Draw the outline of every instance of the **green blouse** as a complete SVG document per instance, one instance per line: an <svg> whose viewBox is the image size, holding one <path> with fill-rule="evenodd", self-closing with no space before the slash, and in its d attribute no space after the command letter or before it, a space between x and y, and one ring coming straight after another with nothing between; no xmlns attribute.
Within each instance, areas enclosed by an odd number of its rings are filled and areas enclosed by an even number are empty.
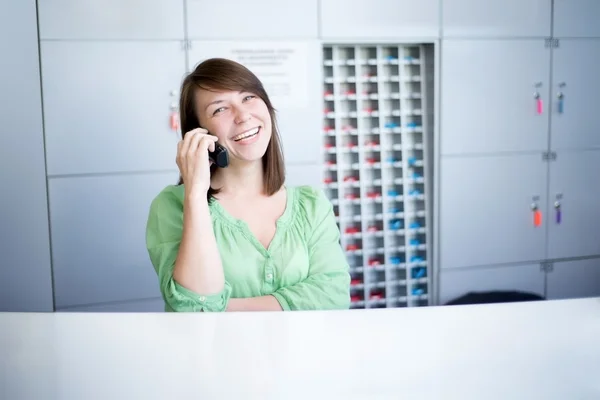
<svg viewBox="0 0 600 400"><path fill-rule="evenodd" d="M183 215L184 185L169 185L158 194L151 203L146 230L146 243L150 258L157 274L161 293L165 303L165 311L191 311L220 312L225 311L230 298L247 298L273 294L284 310L307 310L348 309L350 305L350 278L348 262L339 241L340 233L336 223L331 203L322 191L308 186L287 187L287 201L285 211L277 222L275 235L267 250L253 235L244 221L233 218L215 199L209 205L214 232L224 268L225 286L221 293L206 296L183 287L173 279L172 274L182 234Z"/></svg>

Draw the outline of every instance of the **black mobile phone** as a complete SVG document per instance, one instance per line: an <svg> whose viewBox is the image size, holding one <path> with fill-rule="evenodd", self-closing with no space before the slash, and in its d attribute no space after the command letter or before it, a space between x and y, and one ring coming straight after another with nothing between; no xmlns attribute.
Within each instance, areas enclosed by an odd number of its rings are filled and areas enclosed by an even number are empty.
<svg viewBox="0 0 600 400"><path fill-rule="evenodd" d="M228 151L224 147L217 143L215 143L215 151L209 151L209 156L218 167L223 168L227 167L229 163Z"/></svg>

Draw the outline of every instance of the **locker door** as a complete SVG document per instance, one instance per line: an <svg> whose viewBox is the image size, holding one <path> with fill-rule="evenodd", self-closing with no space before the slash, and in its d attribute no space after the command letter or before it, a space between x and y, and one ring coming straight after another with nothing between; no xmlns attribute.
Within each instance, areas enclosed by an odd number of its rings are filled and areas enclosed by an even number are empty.
<svg viewBox="0 0 600 400"><path fill-rule="evenodd" d="M258 39L291 39L308 38L317 39L319 35L319 0L290 1L268 0L238 1L234 3L226 1L196 0L185 0L187 5L186 10L186 18L188 35L190 39L239 39L243 40Z"/></svg>
<svg viewBox="0 0 600 400"><path fill-rule="evenodd" d="M560 262L554 262L552 271L547 274L547 299L560 299L590 297L596 297L600 296L600 257L593 259L589 259Z"/></svg>
<svg viewBox="0 0 600 400"><path fill-rule="evenodd" d="M557 159L550 163L550 191L549 206L551 214L548 218L548 258L564 258L600 255L600 242L598 225L600 221L600 149L584 151L562 151L557 153ZM552 206L558 201L558 209Z"/></svg>
<svg viewBox="0 0 600 400"><path fill-rule="evenodd" d="M456 298L471 292L498 291L519 291L536 294L543 297L545 296L545 274L540 268L540 264L524 264L523 265L497 266L484 267L473 269L445 269L440 271L439 286L439 304L443 305Z"/></svg>
<svg viewBox="0 0 600 400"><path fill-rule="evenodd" d="M560 39L558 48L553 49L553 60L552 93L551 146L554 150L573 149L600 148L600 114L598 110L598 95L600 91L600 74L597 69L600 64L600 39ZM562 98L562 109L560 106Z"/></svg>
<svg viewBox="0 0 600 400"><path fill-rule="evenodd" d="M466 157L462 158L446 157L441 159L440 218L440 262L442 268L449 268L535 261L544 259L545 253L545 222L542 215L542 225L536 225L531 205L535 202L540 211L546 210L546 189L547 163L543 162L540 155L503 155L484 157Z"/></svg>
<svg viewBox="0 0 600 400"><path fill-rule="evenodd" d="M149 258L145 243L145 231L149 208L152 200L167 185L177 183L178 173L172 173L55 178L49 180L51 226L53 250L53 266L56 309L101 303L127 301L160 297L157 277Z"/></svg>
<svg viewBox="0 0 600 400"><path fill-rule="evenodd" d="M132 41L128 42L106 41L82 42L58 41L42 41L41 48L47 160L49 175L122 172L149 170L169 170L176 169L175 159L178 134L170 128L169 120L172 103L178 103L179 87L185 71L185 54L180 42Z"/></svg>
<svg viewBox="0 0 600 400"><path fill-rule="evenodd" d="M168 39L184 39L184 6L183 1L163 0L64 0L37 1L38 6L40 33L41 39L73 39L77 40L98 39L110 40L129 39L137 40Z"/></svg>
<svg viewBox="0 0 600 400"><path fill-rule="evenodd" d="M442 0L442 31L444 37L485 37L489 38L508 37L539 37L544 38L551 36L551 21L552 7L551 0L512 0L492 1L470 0Z"/></svg>
<svg viewBox="0 0 600 400"><path fill-rule="evenodd" d="M554 10L553 15L553 36L562 38L569 37L579 38L584 37L600 37L600 26L597 22L600 11L600 1L596 0L553 0L553 6Z"/></svg>
<svg viewBox="0 0 600 400"><path fill-rule="evenodd" d="M439 38L440 24L439 19L441 3L439 0L421 0L417 1L407 0L320 0L319 5L319 19L321 38L328 40L349 39L360 40L382 38L386 39L393 38Z"/></svg>
<svg viewBox="0 0 600 400"><path fill-rule="evenodd" d="M550 60L550 49L544 47L544 40L444 40L442 47L441 84L441 154L469 154L525 151L543 151L547 149L548 121L546 106L549 98ZM538 101L534 95L537 91L543 107L538 113Z"/></svg>

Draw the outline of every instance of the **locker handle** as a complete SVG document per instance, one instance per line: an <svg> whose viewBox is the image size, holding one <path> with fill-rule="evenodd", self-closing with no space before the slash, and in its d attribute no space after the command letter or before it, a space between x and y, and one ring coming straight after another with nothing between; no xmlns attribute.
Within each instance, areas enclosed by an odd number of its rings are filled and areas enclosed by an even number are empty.
<svg viewBox="0 0 600 400"><path fill-rule="evenodd" d="M557 95L558 99L558 112L559 114L563 114L564 112L564 94L562 90L566 85L564 82L562 82L558 84L560 90Z"/></svg>
<svg viewBox="0 0 600 400"><path fill-rule="evenodd" d="M557 200L554 204L555 212L555 219L557 224L560 224L562 219L561 203L558 201Z"/></svg>
<svg viewBox="0 0 600 400"><path fill-rule="evenodd" d="M539 116L543 114L543 101L539 92L539 88L543 87L541 82L537 82L534 86L536 90L534 94L534 98L536 101L536 112Z"/></svg>

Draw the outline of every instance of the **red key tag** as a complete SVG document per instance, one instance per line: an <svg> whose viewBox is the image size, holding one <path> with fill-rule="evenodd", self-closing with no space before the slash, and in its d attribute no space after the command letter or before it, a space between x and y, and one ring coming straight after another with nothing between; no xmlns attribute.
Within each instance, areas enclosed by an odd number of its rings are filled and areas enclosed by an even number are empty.
<svg viewBox="0 0 600 400"><path fill-rule="evenodd" d="M542 222L542 214L540 210L535 210L534 213L534 226L538 227L541 226Z"/></svg>

